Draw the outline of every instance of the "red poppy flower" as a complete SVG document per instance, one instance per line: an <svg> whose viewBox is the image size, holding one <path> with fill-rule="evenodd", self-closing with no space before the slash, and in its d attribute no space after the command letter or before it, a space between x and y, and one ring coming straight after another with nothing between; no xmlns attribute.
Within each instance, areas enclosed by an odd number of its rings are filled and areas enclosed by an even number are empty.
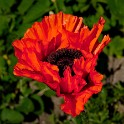
<svg viewBox="0 0 124 124"><path fill-rule="evenodd" d="M60 12L57 14L53 14L49 16L45 16L42 22L35 22L32 27L28 29L21 40L16 40L12 43L15 50L15 55L18 59L18 63L14 66L14 74L18 76L23 76L31 78L41 82L43 82L56 92L58 96L64 97L64 102L61 106L61 108L64 112L72 115L73 116L79 115L84 109L84 105L93 94L96 94L101 91L102 85L101 81L103 76L95 70L97 59L99 54L103 49L110 41L110 37L107 35L104 36L102 41L98 43L98 38L103 28L105 21L102 16L99 20L97 24L95 24L91 30L86 26L82 22L83 18Z"/></svg>

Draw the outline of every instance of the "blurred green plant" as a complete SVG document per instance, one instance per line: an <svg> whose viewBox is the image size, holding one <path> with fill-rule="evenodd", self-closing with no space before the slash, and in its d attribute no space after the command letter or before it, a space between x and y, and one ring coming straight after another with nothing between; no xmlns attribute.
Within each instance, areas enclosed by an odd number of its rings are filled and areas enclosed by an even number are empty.
<svg viewBox="0 0 124 124"><path fill-rule="evenodd" d="M49 89L45 84L33 81L24 77L20 78L13 75L13 67L16 63L16 59L13 53L14 53L12 45L13 40L21 38L26 30L36 21L40 21L44 16L49 14L49 12L53 12L64 11L62 12L73 14L77 16L82 16L84 19L84 24L88 25L91 29L93 24L97 22L100 16L104 17L106 21L103 34L109 33L112 41L104 51L104 53L108 58L108 56L113 56L118 58L122 58L124 54L124 13L123 0L88 0L90 1L84 0L30 0L22 0L18 1L14 0L0 0L0 124L20 124L18 123L28 122L36 124L40 118L44 113L47 113L46 116L47 117L46 121L48 121L52 124L88 124L122 124L124 121L124 99L123 101L124 93L124 86L123 82L118 82L114 85L110 84L105 84L101 93L97 95L94 95L86 105L85 110L83 113L75 118L62 114L64 115L54 113L54 108L50 108L50 106L45 102L44 97L50 100L54 95L55 97L55 92ZM49 108L50 112L49 113L45 110ZM50 102L51 106L54 102Z"/></svg>

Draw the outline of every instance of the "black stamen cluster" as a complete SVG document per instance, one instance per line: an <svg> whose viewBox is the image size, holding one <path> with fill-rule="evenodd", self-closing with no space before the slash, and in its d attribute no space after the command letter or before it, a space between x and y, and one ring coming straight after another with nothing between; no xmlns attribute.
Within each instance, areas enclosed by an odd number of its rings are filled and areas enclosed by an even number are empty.
<svg viewBox="0 0 124 124"><path fill-rule="evenodd" d="M46 61L50 63L58 66L59 70L59 74L62 78L63 76L63 74L64 70L68 67L66 66L70 66L72 73L73 76L74 74L74 73L72 69L72 66L74 62L74 59L77 59L81 57L82 55L81 51L75 49L71 49L63 48L59 50L51 53L47 58Z"/></svg>

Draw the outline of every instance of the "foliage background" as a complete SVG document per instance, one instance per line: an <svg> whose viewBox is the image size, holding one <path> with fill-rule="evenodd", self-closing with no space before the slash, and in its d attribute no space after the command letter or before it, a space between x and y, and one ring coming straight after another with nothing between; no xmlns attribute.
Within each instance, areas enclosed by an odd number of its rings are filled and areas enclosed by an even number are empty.
<svg viewBox="0 0 124 124"><path fill-rule="evenodd" d="M123 124L124 122L124 58L124 13L123 0L19 0L21 1L13 0L0 0L0 124ZM13 40L21 38L28 27L29 28L36 21L41 21L43 17L51 12L57 13L58 11L62 11L68 13L78 16L84 17L84 24L89 26L91 28L93 24L97 22L100 16L102 16L105 18L106 22L103 33L100 38L105 34L110 34L112 41L104 50L99 58L97 70L106 76L103 81L104 85L102 91L98 95L94 95L88 102L85 106L85 111L75 118L65 114L59 109L59 105L63 100L60 98L56 98L54 91L50 90L47 86L43 84L33 80L25 78L20 78L13 75L13 67L17 61L14 55L14 53L11 43L12 45Z"/></svg>

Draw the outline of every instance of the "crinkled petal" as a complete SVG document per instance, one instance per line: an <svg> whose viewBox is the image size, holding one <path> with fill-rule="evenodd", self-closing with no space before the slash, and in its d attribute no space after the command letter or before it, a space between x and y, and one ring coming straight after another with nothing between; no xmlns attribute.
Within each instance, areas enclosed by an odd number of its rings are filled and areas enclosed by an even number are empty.
<svg viewBox="0 0 124 124"><path fill-rule="evenodd" d="M85 24L82 29L81 27L80 36L80 40L81 38L80 42L82 42L87 38L90 33L90 31L87 25L86 27Z"/></svg>
<svg viewBox="0 0 124 124"><path fill-rule="evenodd" d="M78 18L77 16L73 16L69 14L63 14L63 24L66 30L70 31L71 32L76 32L74 33L78 32L83 25L82 23L83 19L84 18L80 17Z"/></svg>
<svg viewBox="0 0 124 124"><path fill-rule="evenodd" d="M60 86L61 92L66 93L71 93L73 89L73 85L72 81L73 81L71 74L71 71L69 67L64 71L64 75L63 73L64 76L65 77L61 79L61 80Z"/></svg>
<svg viewBox="0 0 124 124"><path fill-rule="evenodd" d="M61 110L65 111L64 112L73 116L76 116L77 115L75 111L76 111L76 104L75 106L76 101L74 96L70 95L66 94L68 95L64 94L62 97L64 98L64 102L65 103L61 104Z"/></svg>
<svg viewBox="0 0 124 124"><path fill-rule="evenodd" d="M83 49L89 52L92 52L93 49L97 40L98 40L99 34L100 36L102 29L103 31L103 28L105 21L103 17L102 16L99 20L99 22L93 26L92 30L89 32L87 29L87 31L89 35L83 40L82 38L82 49Z"/></svg>
<svg viewBox="0 0 124 124"><path fill-rule="evenodd" d="M80 34L78 33L70 32L66 30L65 29L66 39L67 39L69 44L69 48L78 49L82 48L81 47L81 43L79 42Z"/></svg>
<svg viewBox="0 0 124 124"><path fill-rule="evenodd" d="M82 79L82 76L76 76L78 75L73 76L71 75L71 71L69 67L64 71L64 76L65 77L61 78L60 87L60 94L63 93L70 93L74 94L78 92L80 92L81 89L86 85L86 81Z"/></svg>
<svg viewBox="0 0 124 124"><path fill-rule="evenodd" d="M28 29L21 40L14 40L13 45L15 52L15 56L17 57L18 61L14 68L14 74L18 76L24 76L38 81L43 82L48 85L51 89L55 90L58 96L64 97L64 102L61 106L61 108L64 112L73 115L71 116L76 116L80 114L84 109L85 104L92 95L97 93L101 91L102 87L101 79L102 81L103 76L95 70L97 59L99 54L103 49L110 41L110 39L108 35L104 37L101 43L97 40L103 28L105 21L101 16L98 23L94 25L91 30L86 26L82 22L83 18L60 12L58 14L54 14L47 16L45 16L42 22L35 22L32 27ZM62 48L66 49L66 48L78 50L82 53L81 57L74 60L72 67L67 66L63 73L63 78L59 74L60 71L57 65L54 65L47 62L47 58L53 56L50 56L52 52L54 53ZM56 54L59 59L62 60L58 56L58 54Z"/></svg>
<svg viewBox="0 0 124 124"><path fill-rule="evenodd" d="M96 48L93 53L95 55L99 54L107 44L111 41L109 35L105 36L107 35L105 35L102 41L101 40L101 44L100 42L96 47Z"/></svg>
<svg viewBox="0 0 124 124"><path fill-rule="evenodd" d="M103 79L103 75L102 75L95 71L93 71L90 73L89 80L89 81L87 85L85 85L85 87L80 90L80 92L76 94L72 95L74 94L61 94L60 97L61 95L64 99L64 103L61 105L61 109L66 113L70 114L75 117L76 116L80 114L80 111L81 113L84 109L84 106L88 100L92 95L97 93L101 91L102 87L102 85L101 80Z"/></svg>
<svg viewBox="0 0 124 124"><path fill-rule="evenodd" d="M42 60L44 57L44 51L43 53L44 49L42 42L42 41L35 40L27 38L26 39L16 40L12 43L13 46L15 50L15 54L18 59L20 58L26 49L30 49L35 53L36 53L39 59Z"/></svg>
<svg viewBox="0 0 124 124"><path fill-rule="evenodd" d="M83 57L79 58L81 59L75 59L74 62L73 66L73 70L75 74L81 76L87 74L86 72L85 74L85 68L84 70L85 64L85 62Z"/></svg>
<svg viewBox="0 0 124 124"><path fill-rule="evenodd" d="M64 102L61 106L61 108L64 112L73 116L74 117L78 115L84 110L84 106L85 104L92 95L92 93L88 91L84 91L86 92L82 92L76 95L70 95L66 94L68 95L64 94L63 96L64 100Z"/></svg>
<svg viewBox="0 0 124 124"><path fill-rule="evenodd" d="M57 36L59 34L57 33L62 33L64 38L64 35L63 28L68 31L73 32L78 32L81 28L83 24L82 23L82 19L83 21L82 17L79 17L68 14L65 14L61 12L57 13L59 14L51 14L50 16L46 16L42 21L43 22L35 22L32 26L32 27L27 30L24 36L24 38L28 38L42 40L44 45L48 45L47 44L52 38Z"/></svg>
<svg viewBox="0 0 124 124"><path fill-rule="evenodd" d="M95 57L89 58L85 60L84 57L82 57L79 59L75 59L74 62L73 67L72 67L74 71L74 73L77 75L81 75L79 76L85 77L89 72L95 68L96 64L97 56L93 56Z"/></svg>
<svg viewBox="0 0 124 124"><path fill-rule="evenodd" d="M23 76L34 79L41 82L45 82L46 80L43 76L42 72L35 71L30 67L24 64L25 63L20 63L18 62L14 68L14 75L19 76Z"/></svg>
<svg viewBox="0 0 124 124"><path fill-rule="evenodd" d="M95 32L95 36L96 35L94 39L92 39L92 41L90 43L89 50L91 53L95 44L98 39L98 38L100 35L103 29L105 22L104 18L102 16L99 20L98 24L96 25L94 25L93 29L91 31L91 36L94 35Z"/></svg>
<svg viewBox="0 0 124 124"><path fill-rule="evenodd" d="M21 76L23 76L34 79L40 82L44 82L46 84L52 89L56 90L59 84L60 80L60 78L58 74L58 70L57 66L53 65L48 64L50 63L45 62L41 62L40 64L42 68L40 69L42 70L38 70L34 69L28 65L29 64L25 62L25 63L18 62L15 66L14 69L14 75Z"/></svg>
<svg viewBox="0 0 124 124"><path fill-rule="evenodd" d="M89 87L89 91L90 91L96 94L97 93L101 91L102 87L101 79L102 80L103 79L103 75L99 73L96 71L91 71L89 77L90 82L91 80L90 85L91 83L92 87Z"/></svg>

